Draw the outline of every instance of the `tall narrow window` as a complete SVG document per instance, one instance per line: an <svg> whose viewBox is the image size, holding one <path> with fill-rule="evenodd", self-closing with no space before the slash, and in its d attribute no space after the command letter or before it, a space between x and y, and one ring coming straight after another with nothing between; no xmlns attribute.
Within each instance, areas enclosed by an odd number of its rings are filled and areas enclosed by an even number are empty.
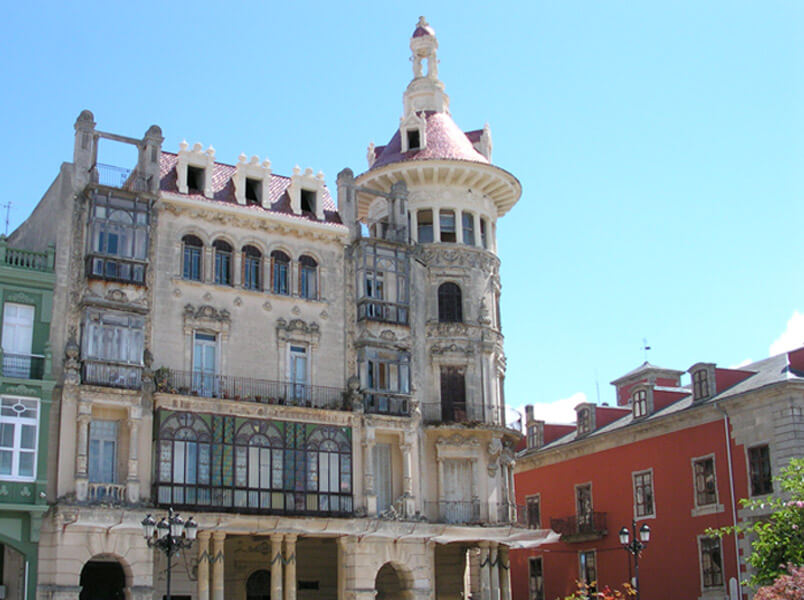
<svg viewBox="0 0 804 600"><path fill-rule="evenodd" d="M446 210L442 209L439 214L440 234L440 242L449 242L453 243L457 241L456 234L455 212L452 210Z"/></svg>
<svg viewBox="0 0 804 600"><path fill-rule="evenodd" d="M36 461L38 434L38 401L33 399L1 398L0 403L0 479L9 480L33 480L36 475Z"/></svg>
<svg viewBox="0 0 804 600"><path fill-rule="evenodd" d="M281 251L276 250L271 253L271 264L272 290L274 294L289 295L289 271L290 259L288 255Z"/></svg>
<svg viewBox="0 0 804 600"><path fill-rule="evenodd" d="M463 243L468 245L475 246L474 221L474 215L467 212L462 212Z"/></svg>
<svg viewBox="0 0 804 600"><path fill-rule="evenodd" d="M385 511L392 505L393 501L391 449L391 445L386 443L376 443L374 447L374 472L376 477L375 488L377 496L377 507L378 513Z"/></svg>
<svg viewBox="0 0 804 600"><path fill-rule="evenodd" d="M593 549L592 551L583 551L579 553L579 580L588 586L588 591L592 593L596 592L597 573L596 562L596 553Z"/></svg>
<svg viewBox="0 0 804 600"><path fill-rule="evenodd" d="M221 285L232 285L232 246L223 240L217 240L213 243L214 251L214 261L215 283Z"/></svg>
<svg viewBox="0 0 804 600"><path fill-rule="evenodd" d="M3 311L2 336L2 347L3 353L2 374L7 377L29 378L32 374L32 364L33 358L31 354L32 349L33 329L35 306L6 302Z"/></svg>
<svg viewBox="0 0 804 600"><path fill-rule="evenodd" d="M543 557L536 557L534 558L530 558L529 565L529 600L545 600L544 580Z"/></svg>
<svg viewBox="0 0 804 600"><path fill-rule="evenodd" d="M696 499L696 506L705 506L717 503L717 496L714 457L710 456L705 458L698 459L693 462L694 479Z"/></svg>
<svg viewBox="0 0 804 600"><path fill-rule="evenodd" d="M118 421L94 420L90 423L89 434L88 463L89 481L99 483L117 483L117 457Z"/></svg>
<svg viewBox="0 0 804 600"><path fill-rule="evenodd" d="M261 201L262 182L256 179L246 178L245 200L247 205L259 205Z"/></svg>
<svg viewBox="0 0 804 600"><path fill-rule="evenodd" d="M703 399L709 396L709 390L707 373L706 369L701 369L693 373L693 396L695 400Z"/></svg>
<svg viewBox="0 0 804 600"><path fill-rule="evenodd" d="M438 289L438 316L439 322L462 322L462 295L460 287L456 284L451 282L447 282L440 285Z"/></svg>
<svg viewBox="0 0 804 600"><path fill-rule="evenodd" d="M313 299L318 299L318 264L311 256L304 255L299 258L299 294L302 298Z"/></svg>
<svg viewBox="0 0 804 600"><path fill-rule="evenodd" d="M487 223L485 219L480 219L480 228L481 244L484 249L488 249L488 235L487 233L488 227Z"/></svg>
<svg viewBox="0 0 804 600"><path fill-rule="evenodd" d="M194 334L193 357L193 387L196 394L209 397L217 395L217 358L216 360L217 349L216 336L212 334L197 332Z"/></svg>
<svg viewBox="0 0 804 600"><path fill-rule="evenodd" d="M539 449L543 444L543 429L540 423L531 423L527 425L526 432L526 441L528 449Z"/></svg>
<svg viewBox="0 0 804 600"><path fill-rule="evenodd" d="M537 529L541 528L540 503L540 494L526 497L527 526L532 529Z"/></svg>
<svg viewBox="0 0 804 600"><path fill-rule="evenodd" d="M588 408L583 408L578 411L577 416L577 430L578 434L582 434L590 432L592 428L591 417L591 410Z"/></svg>
<svg viewBox="0 0 804 600"><path fill-rule="evenodd" d="M592 488L591 484L576 485L576 495L577 533L586 533L594 531L594 514L592 500Z"/></svg>
<svg viewBox="0 0 804 600"><path fill-rule="evenodd" d="M187 165L187 185L189 193L203 193L205 185L205 169L200 167L191 166Z"/></svg>
<svg viewBox="0 0 804 600"><path fill-rule="evenodd" d="M309 399L310 392L308 384L308 368L307 351L306 347L292 345L290 348L290 375L292 398L298 401L304 401Z"/></svg>
<svg viewBox="0 0 804 600"><path fill-rule="evenodd" d="M199 238L193 235L187 235L182 238L182 245L183 249L182 256L182 275L183 279L197 281L201 281L202 277L202 253L203 243Z"/></svg>
<svg viewBox="0 0 804 600"><path fill-rule="evenodd" d="M316 191L302 189L300 193L300 197L301 211L308 213L316 213Z"/></svg>
<svg viewBox="0 0 804 600"><path fill-rule="evenodd" d="M770 458L768 444L754 447L748 449L749 467L751 486L751 495L762 495L771 493L773 490Z"/></svg>
<svg viewBox="0 0 804 600"><path fill-rule="evenodd" d="M652 471L648 470L633 474L634 504L634 513L637 518L652 516L655 514L653 487L652 476Z"/></svg>
<svg viewBox="0 0 804 600"><path fill-rule="evenodd" d="M633 395L633 414L634 418L638 418L643 417L647 414L647 394L646 390L637 390Z"/></svg>
<svg viewBox="0 0 804 600"><path fill-rule="evenodd" d="M419 243L430 243L434 241L433 218L433 211L429 209L425 210L419 210L417 214L417 239Z"/></svg>
<svg viewBox="0 0 804 600"><path fill-rule="evenodd" d="M467 420L466 407L465 375L458 367L441 367L440 374L442 421L447 422L463 422Z"/></svg>
<svg viewBox="0 0 804 600"><path fill-rule="evenodd" d="M259 250L253 246L248 245L243 248L242 266L243 272L242 284L245 289L256 290L261 290L261 270L262 256Z"/></svg>
<svg viewBox="0 0 804 600"><path fill-rule="evenodd" d="M700 549L700 560L702 575L702 580L704 591L723 587L723 581L722 554L721 552L720 538L699 537Z"/></svg>
<svg viewBox="0 0 804 600"><path fill-rule="evenodd" d="M91 243L91 258L88 264L88 276L130 283L143 284L145 277L145 266L147 258L150 203L146 201L126 199L97 193L93 198L93 205L89 223Z"/></svg>
<svg viewBox="0 0 804 600"><path fill-rule="evenodd" d="M407 137L408 151L420 150L420 133L418 129L412 129L406 131Z"/></svg>

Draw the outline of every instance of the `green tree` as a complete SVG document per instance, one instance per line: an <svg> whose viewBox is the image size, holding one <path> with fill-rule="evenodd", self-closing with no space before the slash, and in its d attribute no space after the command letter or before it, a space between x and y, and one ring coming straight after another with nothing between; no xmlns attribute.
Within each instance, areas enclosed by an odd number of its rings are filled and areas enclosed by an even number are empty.
<svg viewBox="0 0 804 600"><path fill-rule="evenodd" d="M783 492L780 496L760 499L744 499L740 501L742 506L751 510L772 510L768 517L734 527L725 527L718 529L708 529L706 533L713 536L721 536L734 533L752 535L752 551L747 560L756 572L747 580L748 585L757 586L772 584L779 576L787 573L788 565L804 565L804 459L792 459L787 467L782 469L779 477L774 478Z"/></svg>

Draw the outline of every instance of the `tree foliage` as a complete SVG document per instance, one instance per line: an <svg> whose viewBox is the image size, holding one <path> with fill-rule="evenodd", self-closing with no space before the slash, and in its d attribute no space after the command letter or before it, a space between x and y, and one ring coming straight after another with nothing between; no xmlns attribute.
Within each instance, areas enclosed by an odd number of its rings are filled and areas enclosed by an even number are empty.
<svg viewBox="0 0 804 600"><path fill-rule="evenodd" d="M714 536L720 536L733 533L750 535L752 539L752 551L747 561L756 570L747 583L753 586L761 586L771 584L781 576L787 574L789 565L797 566L804 565L804 459L792 459L787 467L782 469L779 477L774 478L782 492L779 496L759 499L744 499L740 501L743 507L753 511L771 511L769 517L761 517L751 523L717 529L708 529L707 533Z"/></svg>
<svg viewBox="0 0 804 600"><path fill-rule="evenodd" d="M754 600L801 600L804 596L804 566L797 567L788 565L788 574L780 575L771 585L760 587L754 596Z"/></svg>

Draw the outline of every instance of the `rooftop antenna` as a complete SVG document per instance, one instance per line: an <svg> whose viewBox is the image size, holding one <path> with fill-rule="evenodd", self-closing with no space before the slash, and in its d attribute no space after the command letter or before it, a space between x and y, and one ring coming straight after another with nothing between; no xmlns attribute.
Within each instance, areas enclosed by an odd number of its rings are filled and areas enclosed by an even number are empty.
<svg viewBox="0 0 804 600"><path fill-rule="evenodd" d="M5 234L7 237L9 225L10 219L10 210L12 206L12 202L11 201L7 202L7 203L0 205L6 209L5 226Z"/></svg>
<svg viewBox="0 0 804 600"><path fill-rule="evenodd" d="M652 348L649 346L646 338L643 338L643 343L644 359L647 364L648 360L648 351Z"/></svg>

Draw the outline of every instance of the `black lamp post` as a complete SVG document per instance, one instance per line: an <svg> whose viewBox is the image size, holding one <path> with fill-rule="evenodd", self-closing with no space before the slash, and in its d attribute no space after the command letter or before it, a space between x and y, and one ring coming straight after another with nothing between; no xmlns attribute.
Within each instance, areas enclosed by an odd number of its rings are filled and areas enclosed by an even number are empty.
<svg viewBox="0 0 804 600"><path fill-rule="evenodd" d="M155 547L164 552L167 558L167 579L166 590L167 599L171 600L171 558L178 550L190 547L196 538L198 523L191 517L185 522L178 514L174 514L173 509L169 507L169 514L157 523L149 513L141 522L148 547Z"/></svg>
<svg viewBox="0 0 804 600"><path fill-rule="evenodd" d="M639 556L650 540L650 528L647 524L643 524L639 530L639 537L637 540L637 535L636 522L632 520L633 539L631 539L631 533L626 526L623 526L619 532L619 539L625 550L634 556L635 574L635 584L636 600L640 600L639 579Z"/></svg>

